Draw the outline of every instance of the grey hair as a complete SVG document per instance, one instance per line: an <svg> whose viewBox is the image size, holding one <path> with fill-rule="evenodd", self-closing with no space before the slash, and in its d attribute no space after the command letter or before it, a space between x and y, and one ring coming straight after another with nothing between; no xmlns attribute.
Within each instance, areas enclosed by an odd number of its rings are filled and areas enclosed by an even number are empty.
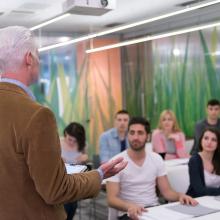
<svg viewBox="0 0 220 220"><path fill-rule="evenodd" d="M31 52L34 55L36 55L37 47L37 45L35 41L31 31L28 29L24 27L20 26L11 26L4 28L0 29L0 74L6 72L15 73L18 71L22 64L24 57L27 52Z"/></svg>

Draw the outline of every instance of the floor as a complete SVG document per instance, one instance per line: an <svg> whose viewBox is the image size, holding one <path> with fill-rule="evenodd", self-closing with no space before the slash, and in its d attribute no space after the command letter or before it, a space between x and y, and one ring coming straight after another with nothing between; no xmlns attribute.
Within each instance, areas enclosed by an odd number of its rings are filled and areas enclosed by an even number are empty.
<svg viewBox="0 0 220 220"><path fill-rule="evenodd" d="M77 212L73 220L107 220L108 218L108 209L106 199L106 192L102 191L99 194L95 199L91 199L83 200L78 203L78 207Z"/></svg>

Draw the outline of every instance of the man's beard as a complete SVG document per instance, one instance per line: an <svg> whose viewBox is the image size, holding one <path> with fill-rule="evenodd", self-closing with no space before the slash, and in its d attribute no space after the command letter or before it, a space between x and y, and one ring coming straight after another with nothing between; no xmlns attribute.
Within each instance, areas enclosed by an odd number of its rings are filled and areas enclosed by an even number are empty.
<svg viewBox="0 0 220 220"><path fill-rule="evenodd" d="M132 145L132 143L128 143L130 144L130 148L133 150L139 152L137 151L142 151L145 147L145 143L141 144L137 146Z"/></svg>

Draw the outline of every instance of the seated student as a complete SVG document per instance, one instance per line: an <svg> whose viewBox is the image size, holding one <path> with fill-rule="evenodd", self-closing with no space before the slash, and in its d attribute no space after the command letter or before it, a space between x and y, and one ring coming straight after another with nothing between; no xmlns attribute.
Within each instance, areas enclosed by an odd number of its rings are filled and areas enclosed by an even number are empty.
<svg viewBox="0 0 220 220"><path fill-rule="evenodd" d="M186 151L185 146L185 136L183 132L181 131L177 122L175 114L170 110L164 110L161 114L160 116L158 128L153 132L152 137L152 141L153 151L159 153L165 160L169 159L182 158L189 157L189 156Z"/></svg>
<svg viewBox="0 0 220 220"><path fill-rule="evenodd" d="M220 117L219 119L220 111L220 101L216 99L212 99L208 101L206 110L207 112L207 117L197 122L195 126L194 137L194 143L190 153L192 154L200 152L199 151L198 146L199 140L205 128L210 127L214 127L220 130Z"/></svg>
<svg viewBox="0 0 220 220"><path fill-rule="evenodd" d="M146 152L145 146L150 130L150 125L148 121L141 117L135 117L130 120L128 127L128 139L130 147L113 158L122 157L128 162L128 164L125 169L113 177L108 179L107 180L107 198L109 206L118 210L118 219L124 220L131 219L138 219L138 215L145 211L145 207L155 206L159 204L157 195L156 194L156 187L157 185L162 195L169 201L178 201L189 204L196 205L197 203L194 199L184 194L174 191L171 187L168 181L165 169L165 164L161 157L157 154L153 152Z"/></svg>
<svg viewBox="0 0 220 220"><path fill-rule="evenodd" d="M85 131L84 127L80 124L75 122L71 122L64 130L64 138L61 138L61 156L63 159L65 163L74 164L85 164L88 159L88 155L85 152L86 140ZM77 201L65 204L64 205L65 210L67 215L67 219L65 220L72 220L77 208Z"/></svg>
<svg viewBox="0 0 220 220"><path fill-rule="evenodd" d="M111 159L114 156L119 153L123 151L128 147L127 134L127 128L129 120L129 115L128 111L124 110L120 110L115 114L115 118L114 123L115 123L115 127L108 130L101 134L99 141L100 157L101 163L104 163Z"/></svg>
<svg viewBox="0 0 220 220"><path fill-rule="evenodd" d="M189 163L189 167L190 185L187 194L193 197L198 197L208 195L220 195L220 134L217 128L213 128L209 127L211 128L206 128L203 132L201 137L199 141L199 153L193 155L190 159Z"/></svg>
<svg viewBox="0 0 220 220"><path fill-rule="evenodd" d="M86 138L85 131L84 127L80 124L76 122L71 122L64 130L64 137L60 139L61 145L61 150L62 154L61 155L65 163L74 164L84 164L88 161L88 156L85 151L86 145Z"/></svg>

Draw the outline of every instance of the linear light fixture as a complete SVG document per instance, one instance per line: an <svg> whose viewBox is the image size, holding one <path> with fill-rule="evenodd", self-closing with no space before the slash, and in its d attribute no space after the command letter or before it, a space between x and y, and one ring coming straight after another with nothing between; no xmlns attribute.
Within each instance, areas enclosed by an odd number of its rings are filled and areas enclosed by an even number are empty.
<svg viewBox="0 0 220 220"><path fill-rule="evenodd" d="M157 16L153 18L147 19L140 21L125 25L124 25L117 27L104 31L97 33L97 36L100 36L112 33L123 30L127 29L141 25L145 24L159 20L163 19L177 15L192 11L209 6L219 3L220 3L220 0L215 0L210 2L197 5L196 6L188 7L184 9L169 13L163 15Z"/></svg>
<svg viewBox="0 0 220 220"><path fill-rule="evenodd" d="M101 51L116 48L126 46L139 43L153 40L171 36L178 35L191 32L205 29L213 27L220 26L220 21L214 23L203 25L198 26L185 29L176 30L171 32L164 33L152 36L148 36L131 40L126 41L115 44L113 44L101 47L86 50L86 53L92 53Z"/></svg>
<svg viewBox="0 0 220 220"><path fill-rule="evenodd" d="M31 31L36 30L42 27L47 26L47 25L55 22L65 18L71 15L70 13L67 13L63 14L54 18L44 22L38 25L34 26L30 28Z"/></svg>
<svg viewBox="0 0 220 220"><path fill-rule="evenodd" d="M83 41L91 39L97 37L105 35L134 27L145 24L155 21L164 19L170 17L188 12L202 8L216 4L220 3L220 0L217 0L205 3L204 3L194 6L185 8L185 9L180 10L152 18L143 20L138 22L135 22L130 24L124 25L103 31L77 38L63 43L59 43L39 48L39 52L40 52L56 48Z"/></svg>
<svg viewBox="0 0 220 220"><path fill-rule="evenodd" d="M88 38L88 36L85 36L81 37L68 41L55 44L39 48L38 51L41 52L56 48L64 46L71 44L72 44L83 41L90 39L91 38L93 38L95 37L91 35L91 36L92 37Z"/></svg>

